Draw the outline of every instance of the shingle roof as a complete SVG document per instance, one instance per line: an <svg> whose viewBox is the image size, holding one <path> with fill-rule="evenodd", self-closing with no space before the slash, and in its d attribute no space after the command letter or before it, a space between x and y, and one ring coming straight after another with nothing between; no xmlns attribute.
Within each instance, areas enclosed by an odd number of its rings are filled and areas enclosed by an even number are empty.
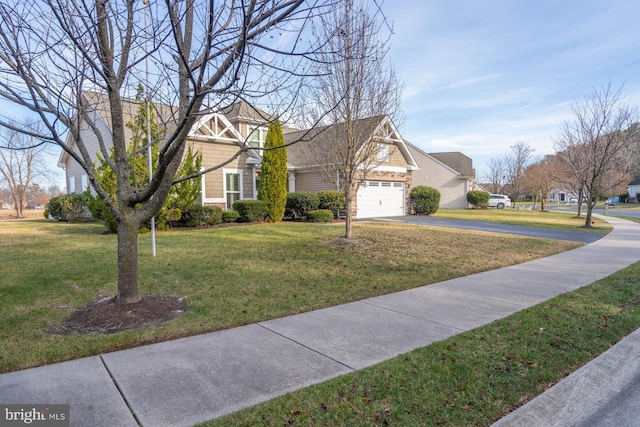
<svg viewBox="0 0 640 427"><path fill-rule="evenodd" d="M321 163L326 164L334 163L338 160L332 157L332 151L335 152L336 142L346 144L347 140L346 135L347 131L344 123L318 127L308 130L289 132L284 134L286 144L295 143L287 147L288 160L292 164L300 167L317 165ZM358 120L353 123L356 135L360 135L360 143L363 144L373 136L375 130L386 116L381 115Z"/></svg>
<svg viewBox="0 0 640 427"><path fill-rule="evenodd" d="M627 185L640 185L640 176L639 176L635 178Z"/></svg>
<svg viewBox="0 0 640 427"><path fill-rule="evenodd" d="M472 165L472 159L460 152L442 152L438 153L427 153L432 157L459 173L463 176L467 177L471 177L475 176L475 171Z"/></svg>
<svg viewBox="0 0 640 427"><path fill-rule="evenodd" d="M110 129L112 129L111 112L107 94L97 92L87 91L83 93L85 97L87 104L94 108ZM167 129L166 134L167 136L176 126L177 109L166 105L153 103L154 113L158 125ZM134 99L122 97L123 120L125 124L132 121L137 114L142 102ZM131 130L125 126L125 140L129 141L132 136Z"/></svg>
<svg viewBox="0 0 640 427"><path fill-rule="evenodd" d="M267 113L253 106L245 101L241 101L221 109L220 113L226 116L229 120L233 121L238 120L255 124L262 124L270 122L276 119L275 115Z"/></svg>

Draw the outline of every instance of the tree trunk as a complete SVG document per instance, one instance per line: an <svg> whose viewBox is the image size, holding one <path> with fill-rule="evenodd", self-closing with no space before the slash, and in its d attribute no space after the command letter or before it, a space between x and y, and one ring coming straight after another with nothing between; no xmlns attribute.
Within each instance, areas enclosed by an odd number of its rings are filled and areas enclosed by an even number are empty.
<svg viewBox="0 0 640 427"><path fill-rule="evenodd" d="M582 215L582 200L584 196L583 194L584 194L582 190L580 190L578 194L578 198L577 202L578 206L577 216L579 219Z"/></svg>
<svg viewBox="0 0 640 427"><path fill-rule="evenodd" d="M21 205L23 204L18 203L14 203L14 205L16 213L17 218L24 218L24 206Z"/></svg>
<svg viewBox="0 0 640 427"><path fill-rule="evenodd" d="M346 212L345 229L345 233L344 238L348 239L352 239L352 223L353 209L352 196L350 191L349 194L346 194L346 200L345 204Z"/></svg>
<svg viewBox="0 0 640 427"><path fill-rule="evenodd" d="M592 210L588 208L587 209L585 225L586 228L591 228L592 226L591 221L592 223Z"/></svg>
<svg viewBox="0 0 640 427"><path fill-rule="evenodd" d="M141 299L138 288L138 231L139 227L138 223L130 224L135 221L126 220L124 221L119 221L117 226L118 242L118 292L117 301L121 304L128 304L137 302Z"/></svg>

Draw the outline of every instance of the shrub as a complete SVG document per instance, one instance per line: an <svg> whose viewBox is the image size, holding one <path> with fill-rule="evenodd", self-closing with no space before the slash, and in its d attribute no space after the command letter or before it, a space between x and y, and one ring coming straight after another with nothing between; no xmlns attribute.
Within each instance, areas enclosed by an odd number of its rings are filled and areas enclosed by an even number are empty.
<svg viewBox="0 0 640 427"><path fill-rule="evenodd" d="M215 206L203 206L195 203L182 213L181 217L177 222L178 226L188 227L211 226L218 225L222 220L222 208Z"/></svg>
<svg viewBox="0 0 640 427"><path fill-rule="evenodd" d="M321 191L317 192L319 201L318 205L318 209L324 209L332 211L335 215L341 209L345 208L346 200L344 194L339 191L335 190L329 191Z"/></svg>
<svg viewBox="0 0 640 427"><path fill-rule="evenodd" d="M308 211L317 209L319 205L319 194L311 192L290 192L287 196L287 200L285 214L290 217L298 219L306 217Z"/></svg>
<svg viewBox="0 0 640 427"><path fill-rule="evenodd" d="M237 222L240 217L239 213L235 211L223 211L222 214L222 221L226 223Z"/></svg>
<svg viewBox="0 0 640 427"><path fill-rule="evenodd" d="M98 221L104 221L107 228L112 232L117 232L117 223L114 216L109 212L105 203L98 197L92 195L88 189L85 193L85 195L87 202L87 206L93 218Z"/></svg>
<svg viewBox="0 0 640 427"><path fill-rule="evenodd" d="M489 200L489 193L481 190L472 190L467 193L467 201L471 204L475 206L487 205Z"/></svg>
<svg viewBox="0 0 640 427"><path fill-rule="evenodd" d="M239 216L239 222L249 222L260 221L264 219L267 214L267 206L265 202L258 200L238 200L233 203L233 209L238 212Z"/></svg>
<svg viewBox="0 0 640 427"><path fill-rule="evenodd" d="M331 222L334 218L333 211L326 209L320 209L316 210L311 210L307 212L307 218L309 222L315 222L313 223L322 222Z"/></svg>
<svg viewBox="0 0 640 427"><path fill-rule="evenodd" d="M618 196L620 201L620 203L627 203L627 202L629 198L629 193L627 192L622 194L621 194Z"/></svg>
<svg viewBox="0 0 640 427"><path fill-rule="evenodd" d="M277 118L276 121L269 125L264 146L266 150L262 152L261 172L258 193L258 200L264 201L267 206L266 222L280 222L284 218L287 196L287 153L284 147L285 143L280 122ZM275 147L282 147L275 149L269 149Z"/></svg>
<svg viewBox="0 0 640 427"><path fill-rule="evenodd" d="M59 195L61 196L54 197L49 200L45 207L45 215L48 219L49 216L60 221L65 221L68 219L63 214L61 202L62 198L67 196L65 195Z"/></svg>
<svg viewBox="0 0 640 427"><path fill-rule="evenodd" d="M47 204L45 210L50 216L60 221L83 221L91 218L91 214L87 205L87 198L85 194L69 194L67 195L63 195L52 198Z"/></svg>
<svg viewBox="0 0 640 427"><path fill-rule="evenodd" d="M411 197L413 202L415 213L419 215L428 215L436 213L439 207L441 194L437 189L426 186L415 186L411 192Z"/></svg>

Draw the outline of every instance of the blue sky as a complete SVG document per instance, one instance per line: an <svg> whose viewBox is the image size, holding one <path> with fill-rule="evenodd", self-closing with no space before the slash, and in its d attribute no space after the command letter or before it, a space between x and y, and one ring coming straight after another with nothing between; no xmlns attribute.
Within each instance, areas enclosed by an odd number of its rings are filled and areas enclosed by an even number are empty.
<svg viewBox="0 0 640 427"><path fill-rule="evenodd" d="M616 88L624 84L623 95L626 101L635 105L640 104L640 27L637 20L640 15L640 2L633 0L562 0L431 0L427 1L385 0L381 7L394 28L389 57L405 87L402 102L405 119L400 131L406 139L428 152L460 151L472 158L478 174L482 173L490 159L501 156L518 141L524 141L534 148L536 157L553 152L553 142L564 121L572 118L570 107L571 102L610 82Z"/></svg>
<svg viewBox="0 0 640 427"><path fill-rule="evenodd" d="M405 87L402 102L405 118L399 129L404 137L427 152L460 151L471 157L480 178L491 158L501 156L520 140L530 144L538 156L553 152L553 141L564 121L571 119L570 103L610 81L615 88L624 84L623 94L629 103L640 105L640 27L637 22L640 11L640 1L630 0L376 0L394 27L389 57ZM62 171L54 167L63 186ZM53 150L52 163L56 162L58 150Z"/></svg>

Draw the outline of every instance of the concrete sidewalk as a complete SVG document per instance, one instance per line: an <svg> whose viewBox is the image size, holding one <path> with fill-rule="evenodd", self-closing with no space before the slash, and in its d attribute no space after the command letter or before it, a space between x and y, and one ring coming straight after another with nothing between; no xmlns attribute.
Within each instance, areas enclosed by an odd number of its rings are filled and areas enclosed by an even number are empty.
<svg viewBox="0 0 640 427"><path fill-rule="evenodd" d="M0 404L70 403L71 426L188 426L233 412L291 391L357 370L487 323L598 280L640 260L640 224L610 217L614 230L604 238L578 249L522 264L393 294L233 329L0 375ZM639 377L640 367L632 366L632 372L621 371L620 361L627 359L614 357L607 370L593 370L595 377L560 390L565 411L579 398L582 410L570 415L575 425L588 425L598 419L597 408L614 408L583 400L587 399L616 398L622 389L636 397L640 390L633 388L632 380ZM524 407L503 421L508 425L545 425L558 414L553 405L561 399L553 396L526 413ZM640 420L640 408L630 405L616 407L622 411L638 410L634 413ZM542 409L550 413L543 423L535 423ZM622 343L611 350L629 354L629 347ZM574 389L588 386L596 391L578 393ZM617 372L619 380L613 384L611 379Z"/></svg>

